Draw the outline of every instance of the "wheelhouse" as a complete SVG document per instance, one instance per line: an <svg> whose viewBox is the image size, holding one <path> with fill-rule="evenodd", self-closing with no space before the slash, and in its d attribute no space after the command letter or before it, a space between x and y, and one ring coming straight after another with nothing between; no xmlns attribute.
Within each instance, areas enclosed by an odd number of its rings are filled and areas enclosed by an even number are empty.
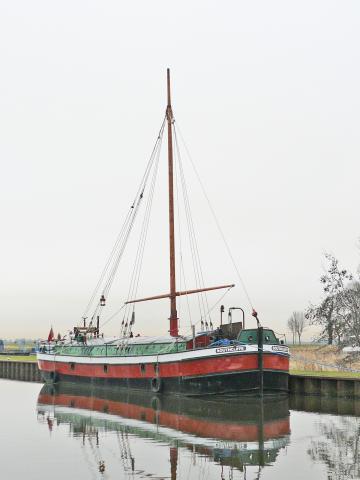
<svg viewBox="0 0 360 480"><path fill-rule="evenodd" d="M243 344L247 344L251 345L258 344L258 329L254 328L255 329L245 329L241 330L238 336L238 341ZM276 336L273 330L265 328L263 330L263 344L278 345L280 344L280 340Z"/></svg>

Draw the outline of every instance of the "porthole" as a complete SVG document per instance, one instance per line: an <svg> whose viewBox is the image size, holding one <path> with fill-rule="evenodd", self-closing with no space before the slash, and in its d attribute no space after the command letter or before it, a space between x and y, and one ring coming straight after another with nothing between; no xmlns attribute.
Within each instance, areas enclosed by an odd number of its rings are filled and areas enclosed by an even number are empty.
<svg viewBox="0 0 360 480"><path fill-rule="evenodd" d="M108 366L109 365L105 364L103 366L104 373L107 373L108 371Z"/></svg>
<svg viewBox="0 0 360 480"><path fill-rule="evenodd" d="M70 368L71 370L75 370L75 363L70 363Z"/></svg>

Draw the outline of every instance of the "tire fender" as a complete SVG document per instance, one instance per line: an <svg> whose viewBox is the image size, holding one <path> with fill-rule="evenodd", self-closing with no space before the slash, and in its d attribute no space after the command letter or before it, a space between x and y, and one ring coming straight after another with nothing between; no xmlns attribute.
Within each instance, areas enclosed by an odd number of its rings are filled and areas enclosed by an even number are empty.
<svg viewBox="0 0 360 480"><path fill-rule="evenodd" d="M159 393L162 389L162 381L160 377L153 377L151 380L151 388L152 392L157 393Z"/></svg>

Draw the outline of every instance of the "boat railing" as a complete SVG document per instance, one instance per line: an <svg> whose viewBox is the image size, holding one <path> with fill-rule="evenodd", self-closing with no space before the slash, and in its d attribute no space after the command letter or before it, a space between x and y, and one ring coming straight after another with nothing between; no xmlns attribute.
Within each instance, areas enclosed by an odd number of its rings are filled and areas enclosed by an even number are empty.
<svg viewBox="0 0 360 480"><path fill-rule="evenodd" d="M45 344L40 345L38 352L41 353L51 354L55 353L54 347L56 346L53 344L43 343Z"/></svg>

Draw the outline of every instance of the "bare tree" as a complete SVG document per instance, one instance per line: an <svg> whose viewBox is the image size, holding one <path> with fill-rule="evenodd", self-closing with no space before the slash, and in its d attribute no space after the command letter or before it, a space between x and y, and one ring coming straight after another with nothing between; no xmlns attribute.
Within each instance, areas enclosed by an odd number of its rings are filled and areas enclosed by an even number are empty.
<svg viewBox="0 0 360 480"><path fill-rule="evenodd" d="M306 326L307 322L304 313L301 311L294 311L289 319L287 324L290 331L291 331L293 338L293 343L295 344L296 335L298 339L298 343L301 344L301 337Z"/></svg>
<svg viewBox="0 0 360 480"><path fill-rule="evenodd" d="M294 317L294 314L292 314L288 320L287 324L288 328L292 334L293 344L295 344L296 334L297 330L296 329L296 321Z"/></svg>
<svg viewBox="0 0 360 480"><path fill-rule="evenodd" d="M296 320L296 331L298 338L299 344L301 344L301 337L305 328L306 328L306 319L303 312L301 311L296 311L298 312L294 312L293 315Z"/></svg>

